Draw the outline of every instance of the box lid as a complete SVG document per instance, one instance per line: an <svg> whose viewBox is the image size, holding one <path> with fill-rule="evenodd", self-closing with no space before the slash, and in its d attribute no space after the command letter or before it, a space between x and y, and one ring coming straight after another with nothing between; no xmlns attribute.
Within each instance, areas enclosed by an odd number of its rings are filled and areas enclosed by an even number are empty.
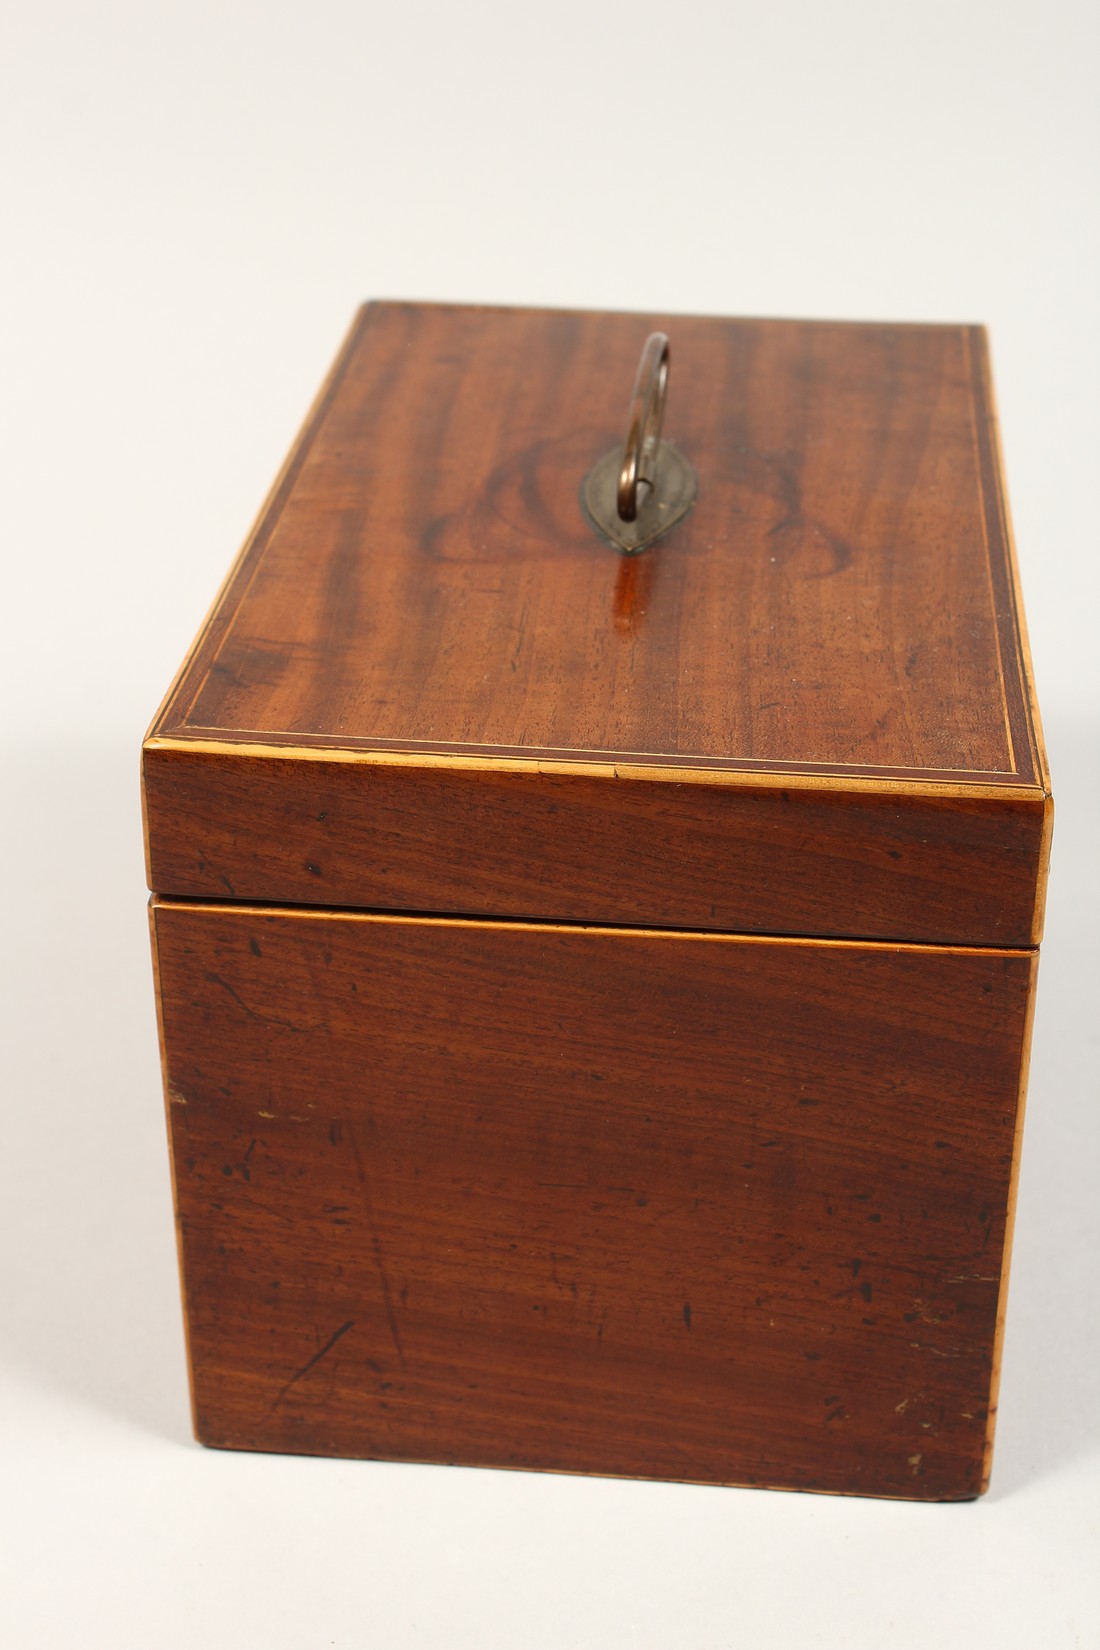
<svg viewBox="0 0 1100 1650"><path fill-rule="evenodd" d="M1015 945L1037 943L1050 827L1049 793L1010 548L983 329L648 316L383 303L363 308L255 527L146 740L144 768L150 883L160 894L846 937ZM591 466L623 440L630 386L646 335L657 329L672 340L666 433L697 476L695 505L661 540L624 556L592 528L579 496Z"/></svg>

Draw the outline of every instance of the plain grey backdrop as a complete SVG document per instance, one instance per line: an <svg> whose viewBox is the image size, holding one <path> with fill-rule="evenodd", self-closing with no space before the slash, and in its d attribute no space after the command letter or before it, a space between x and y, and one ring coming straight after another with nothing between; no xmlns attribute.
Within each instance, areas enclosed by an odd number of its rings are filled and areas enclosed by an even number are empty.
<svg viewBox="0 0 1100 1650"><path fill-rule="evenodd" d="M460 1650L980 1645L1017 1650L1100 1644L1097 1247L1098 387L1100 13L1074 0L701 4L373 4L11 0L0 10L0 321L3 917L0 1142L0 1636L7 1645L116 1650L445 1646ZM145 920L137 778L139 740L278 465L359 299L371 296L818 317L979 320L990 326L1022 575L1058 807L993 1487L982 1503L942 1507L540 1476L211 1454L191 1444Z"/></svg>

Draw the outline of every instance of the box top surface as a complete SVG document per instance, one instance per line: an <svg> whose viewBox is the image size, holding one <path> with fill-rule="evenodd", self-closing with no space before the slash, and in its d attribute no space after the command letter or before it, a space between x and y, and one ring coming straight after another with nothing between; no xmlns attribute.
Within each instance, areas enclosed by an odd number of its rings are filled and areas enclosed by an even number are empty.
<svg viewBox="0 0 1100 1650"><path fill-rule="evenodd" d="M802 775L825 783L891 781L923 789L1045 791L1005 515L984 340L981 328L712 319L381 303L364 308L198 642L150 732L155 741L356 753L368 762L386 757L635 767L709 779ZM656 327L670 334L672 359L665 433L695 466L699 494L692 512L649 550L626 558L600 539L583 515L578 496L586 471L623 437L630 386L644 338Z"/></svg>

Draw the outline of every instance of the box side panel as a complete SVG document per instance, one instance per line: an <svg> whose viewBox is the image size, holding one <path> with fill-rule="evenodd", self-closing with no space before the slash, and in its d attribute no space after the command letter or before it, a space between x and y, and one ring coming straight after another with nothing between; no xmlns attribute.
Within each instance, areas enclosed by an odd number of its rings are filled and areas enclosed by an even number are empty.
<svg viewBox="0 0 1100 1650"><path fill-rule="evenodd" d="M233 1447L692 1479L931 1499L969 1498L980 1492L1023 1040L1032 975L1031 955L167 904L155 902L175 1163L200 1437Z"/></svg>
<svg viewBox="0 0 1100 1650"><path fill-rule="evenodd" d="M752 932L1003 946L1031 945L1044 826L1043 798L977 794L935 797L904 790L846 790L796 782L785 785L681 783L489 766L422 766L334 759L314 753L248 755L165 744L145 750L145 778L152 887L161 895L373 909L476 914Z"/></svg>

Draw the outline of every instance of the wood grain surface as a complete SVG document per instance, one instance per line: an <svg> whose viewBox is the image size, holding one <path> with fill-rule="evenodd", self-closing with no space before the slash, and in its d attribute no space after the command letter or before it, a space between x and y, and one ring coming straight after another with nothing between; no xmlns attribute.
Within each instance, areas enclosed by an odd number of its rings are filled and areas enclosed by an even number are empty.
<svg viewBox="0 0 1100 1650"><path fill-rule="evenodd" d="M171 744L147 746L144 763L151 887L179 896L444 913L496 915L753 932L1016 946L1039 943L1049 834L1049 810L1040 797L927 796L803 784L730 786L577 772L507 771L457 762L450 767L332 761L320 754L182 749Z"/></svg>
<svg viewBox="0 0 1100 1650"><path fill-rule="evenodd" d="M761 1484L928 1499L971 1498L985 1485L999 1292L1034 953L848 944L153 902L168 1105L198 1433L211 1445Z"/></svg>
<svg viewBox="0 0 1100 1650"><path fill-rule="evenodd" d="M484 753L804 768L1037 782L987 389L984 335L975 327L860 325L382 304L364 309L329 386L209 629L154 731ZM699 500L689 517L640 561L628 563L593 535L577 498L585 472L622 434L626 403L642 341L658 325L673 339L668 428L699 473Z"/></svg>
<svg viewBox="0 0 1100 1650"><path fill-rule="evenodd" d="M245 550L147 740L145 774L150 886L167 894L985 944L1034 944L1040 933L1050 806L1011 558L981 328L753 321L384 304L363 309ZM655 325L671 333L673 364L667 429L697 468L700 498L690 515L653 549L627 560L597 539L577 497L586 468L617 439L640 342Z"/></svg>

